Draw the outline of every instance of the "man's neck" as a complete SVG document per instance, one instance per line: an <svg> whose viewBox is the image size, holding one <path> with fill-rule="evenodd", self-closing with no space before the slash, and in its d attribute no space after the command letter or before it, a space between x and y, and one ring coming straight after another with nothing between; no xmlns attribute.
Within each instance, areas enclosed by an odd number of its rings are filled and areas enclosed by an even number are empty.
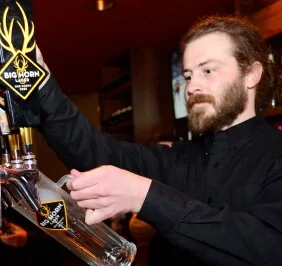
<svg viewBox="0 0 282 266"><path fill-rule="evenodd" d="M239 114L237 118L235 119L231 125L223 127L221 130L222 131L226 130L241 123L254 117L255 115L256 117L256 113L254 109L254 107L252 110L248 110L246 109L243 113Z"/></svg>

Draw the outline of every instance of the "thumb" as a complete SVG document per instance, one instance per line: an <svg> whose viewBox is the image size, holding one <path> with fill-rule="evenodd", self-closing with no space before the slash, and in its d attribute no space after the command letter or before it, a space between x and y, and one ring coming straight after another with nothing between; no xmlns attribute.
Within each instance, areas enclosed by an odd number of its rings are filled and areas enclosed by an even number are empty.
<svg viewBox="0 0 282 266"><path fill-rule="evenodd" d="M42 54L38 46L36 44L36 55L37 63L43 67L44 66L44 62Z"/></svg>
<svg viewBox="0 0 282 266"><path fill-rule="evenodd" d="M48 73L46 77L43 81L39 86L39 90L44 87L45 83L46 84L50 77L50 71L48 67L45 63L41 52L38 46L36 44L36 60L39 65L44 68L47 72Z"/></svg>

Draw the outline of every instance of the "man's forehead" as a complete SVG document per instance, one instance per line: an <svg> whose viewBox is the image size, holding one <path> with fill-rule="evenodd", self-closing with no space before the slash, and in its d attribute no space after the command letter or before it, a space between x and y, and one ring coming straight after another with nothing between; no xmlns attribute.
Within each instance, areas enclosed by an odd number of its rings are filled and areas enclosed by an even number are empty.
<svg viewBox="0 0 282 266"><path fill-rule="evenodd" d="M227 44L231 44L233 43L231 38L228 34L223 32L218 32L218 31L216 32L208 33L204 35L194 39L190 41L187 45L188 46L190 46L196 43L200 43L203 42L203 43L207 42L211 45L213 43L222 42Z"/></svg>
<svg viewBox="0 0 282 266"><path fill-rule="evenodd" d="M221 61L223 57L229 56L233 56L232 51L233 46L230 38L226 34L218 33L211 33L194 40L187 45L184 52L183 59L183 66L186 68L190 67L186 64L198 65L208 61L211 62Z"/></svg>
<svg viewBox="0 0 282 266"><path fill-rule="evenodd" d="M184 54L188 54L190 56L195 56L199 54L209 53L209 57L211 56L210 53L221 53L232 49L234 45L231 39L227 34L217 32L215 33L211 33L198 38L192 41L187 44L185 49Z"/></svg>

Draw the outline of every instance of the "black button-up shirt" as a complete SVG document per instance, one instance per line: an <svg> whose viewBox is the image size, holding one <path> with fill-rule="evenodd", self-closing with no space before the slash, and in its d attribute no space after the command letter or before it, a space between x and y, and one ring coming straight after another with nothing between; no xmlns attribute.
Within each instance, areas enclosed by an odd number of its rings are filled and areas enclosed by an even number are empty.
<svg viewBox="0 0 282 266"><path fill-rule="evenodd" d="M138 217L151 224L159 232L152 243L151 265L282 265L282 135L267 124L262 117L258 116L217 134L204 137L195 143L177 144L172 148L160 145L149 148L115 140L96 130L58 89L56 84L52 78L40 92L42 111L44 120L40 130L61 159L68 167L83 170L88 170L101 165L110 164L153 179L151 186Z"/></svg>

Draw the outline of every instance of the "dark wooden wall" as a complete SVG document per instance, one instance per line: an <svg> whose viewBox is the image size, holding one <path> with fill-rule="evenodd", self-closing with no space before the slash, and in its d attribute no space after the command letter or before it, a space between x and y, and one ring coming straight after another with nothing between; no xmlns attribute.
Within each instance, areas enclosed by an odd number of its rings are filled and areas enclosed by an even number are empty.
<svg viewBox="0 0 282 266"><path fill-rule="evenodd" d="M133 98L134 118L135 142L140 143L144 143L156 136L167 136L173 134L173 106L171 81L170 64L170 49L150 47L144 47L142 48L135 48L131 50L132 95Z"/></svg>

